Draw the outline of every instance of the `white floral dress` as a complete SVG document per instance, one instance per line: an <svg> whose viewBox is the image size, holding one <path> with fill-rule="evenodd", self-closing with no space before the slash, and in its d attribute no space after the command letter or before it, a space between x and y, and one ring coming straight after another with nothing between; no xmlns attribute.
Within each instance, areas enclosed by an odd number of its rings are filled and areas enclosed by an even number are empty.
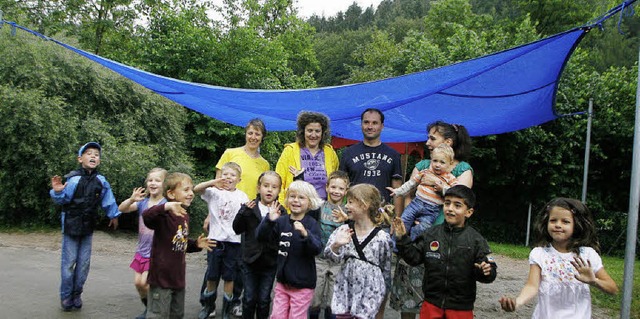
<svg viewBox="0 0 640 319"><path fill-rule="evenodd" d="M538 303L531 318L568 318L577 319L582 318L591 319L591 298L589 285L575 279L576 269L569 263L574 259L575 253L563 253L559 252L551 246L534 248L529 255L529 264L537 264L541 269L541 280L538 293ZM603 267L601 258L592 247L580 247L580 255L584 261L590 261L594 274Z"/></svg>
<svg viewBox="0 0 640 319"><path fill-rule="evenodd" d="M324 252L324 256L334 262L342 262L341 269L336 278L331 306L332 312L336 314L348 314L361 318L374 318L380 307L390 286L391 280L391 238L385 231L378 231L362 249L366 261L360 259L353 240L340 248L338 254L333 253L330 247L335 240L336 232L349 225L343 225L331 234ZM358 244L363 245L370 233L362 238L358 238Z"/></svg>

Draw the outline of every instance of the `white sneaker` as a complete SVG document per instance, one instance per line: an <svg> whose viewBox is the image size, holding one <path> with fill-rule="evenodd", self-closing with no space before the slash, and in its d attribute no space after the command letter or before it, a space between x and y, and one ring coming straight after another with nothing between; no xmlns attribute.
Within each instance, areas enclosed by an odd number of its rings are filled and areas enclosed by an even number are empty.
<svg viewBox="0 0 640 319"><path fill-rule="evenodd" d="M208 317L211 318L215 318L216 314L216 310L213 310L209 315Z"/></svg>
<svg viewBox="0 0 640 319"><path fill-rule="evenodd" d="M242 317L243 310L242 309L242 305L237 305L233 307L231 311L231 314L237 317Z"/></svg>

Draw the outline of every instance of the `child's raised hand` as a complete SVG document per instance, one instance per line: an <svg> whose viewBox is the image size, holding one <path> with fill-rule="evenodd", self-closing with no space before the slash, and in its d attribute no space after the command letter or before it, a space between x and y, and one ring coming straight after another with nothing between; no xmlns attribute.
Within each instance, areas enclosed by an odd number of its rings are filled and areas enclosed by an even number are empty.
<svg viewBox="0 0 640 319"><path fill-rule="evenodd" d="M591 285L596 282L596 277L589 260L584 261L581 257L575 256L573 261L570 262L575 268L577 272L573 275L576 279L584 283Z"/></svg>
<svg viewBox="0 0 640 319"><path fill-rule="evenodd" d="M289 166L289 172L295 177L299 176L300 174L304 173L305 169L306 168L303 168L299 170L297 169L293 166Z"/></svg>
<svg viewBox="0 0 640 319"><path fill-rule="evenodd" d="M393 197L395 196L396 189L391 187L386 187L386 189L390 192L390 196Z"/></svg>
<svg viewBox="0 0 640 319"><path fill-rule="evenodd" d="M180 202L169 202L165 204L165 210L178 217L183 217L187 215L186 209L182 206Z"/></svg>
<svg viewBox="0 0 640 319"><path fill-rule="evenodd" d="M514 312L516 309L516 302L515 298L512 298L504 296L499 299L499 301L501 308L505 311L510 312Z"/></svg>
<svg viewBox="0 0 640 319"><path fill-rule="evenodd" d="M280 217L281 216L280 211L280 203L276 201L273 201L269 206L269 212L268 214L269 220L274 221Z"/></svg>
<svg viewBox="0 0 640 319"><path fill-rule="evenodd" d="M333 243L331 247L332 251L336 252L339 248L351 242L352 238L353 230L349 227L344 226L339 228L335 231L336 235L334 239Z"/></svg>
<svg viewBox="0 0 640 319"><path fill-rule="evenodd" d="M136 187L138 188L134 188L133 192L130 198L132 201L137 202L142 201L145 197L145 188L141 187Z"/></svg>
<svg viewBox="0 0 640 319"><path fill-rule="evenodd" d="M250 201L244 204L247 208L252 209L256 206L256 202L254 201Z"/></svg>
<svg viewBox="0 0 640 319"><path fill-rule="evenodd" d="M60 192L65 189L66 183L62 184L61 179L61 177L57 175L56 175L51 178L52 189L56 192Z"/></svg>
<svg viewBox="0 0 640 319"><path fill-rule="evenodd" d="M395 236L399 239L406 235L407 232L403 222L401 218L397 217L393 219L392 224L392 231Z"/></svg>
<svg viewBox="0 0 640 319"><path fill-rule="evenodd" d="M293 224L294 229L299 231L301 233L302 237L307 237L308 235L308 233L306 229L303 224L299 221L295 221Z"/></svg>
<svg viewBox="0 0 640 319"><path fill-rule="evenodd" d="M223 178L217 178L210 181L210 183L211 187L215 187L219 189L225 189L225 179Z"/></svg>
<svg viewBox="0 0 640 319"><path fill-rule="evenodd" d="M210 252L211 251L216 247L217 243L215 240L207 238L204 234L201 234L198 238L196 242L197 246L200 248L205 249Z"/></svg>
<svg viewBox="0 0 640 319"><path fill-rule="evenodd" d="M338 223L343 223L347 221L348 219L348 215L343 211L341 207L338 207L332 210L332 216L334 221Z"/></svg>

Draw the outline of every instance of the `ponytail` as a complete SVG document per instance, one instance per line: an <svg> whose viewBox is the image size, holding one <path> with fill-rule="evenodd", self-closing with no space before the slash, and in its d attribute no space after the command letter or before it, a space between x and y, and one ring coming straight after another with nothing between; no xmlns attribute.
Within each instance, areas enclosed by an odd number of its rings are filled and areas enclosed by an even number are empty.
<svg viewBox="0 0 640 319"><path fill-rule="evenodd" d="M372 217L372 221L377 225L375 226L386 225L391 225L392 221L392 218L395 216L394 205L388 204L382 207L378 208L376 213Z"/></svg>
<svg viewBox="0 0 640 319"><path fill-rule="evenodd" d="M471 151L471 139L467 130L463 125L457 124L451 124L441 121L437 121L427 125L427 135L433 127L439 133L446 139L452 139L452 147L454 151L456 160L461 161L467 160Z"/></svg>

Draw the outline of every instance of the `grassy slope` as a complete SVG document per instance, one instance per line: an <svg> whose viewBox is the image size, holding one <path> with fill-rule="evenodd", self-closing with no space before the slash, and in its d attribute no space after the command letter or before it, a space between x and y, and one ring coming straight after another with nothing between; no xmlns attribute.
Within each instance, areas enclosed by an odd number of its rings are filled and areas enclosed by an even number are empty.
<svg viewBox="0 0 640 319"><path fill-rule="evenodd" d="M593 305L603 308L612 309L615 314L619 314L622 296L622 288L624 268L624 259L613 257L603 256L602 258L606 270L613 279L618 285L620 292L618 295L612 296L606 294L597 289L591 289ZM531 248L507 244L493 243L489 244L494 253L517 259L527 259ZM640 294L640 264L636 261L634 265L633 296ZM631 318L640 319L640 298L633 297L631 307Z"/></svg>

